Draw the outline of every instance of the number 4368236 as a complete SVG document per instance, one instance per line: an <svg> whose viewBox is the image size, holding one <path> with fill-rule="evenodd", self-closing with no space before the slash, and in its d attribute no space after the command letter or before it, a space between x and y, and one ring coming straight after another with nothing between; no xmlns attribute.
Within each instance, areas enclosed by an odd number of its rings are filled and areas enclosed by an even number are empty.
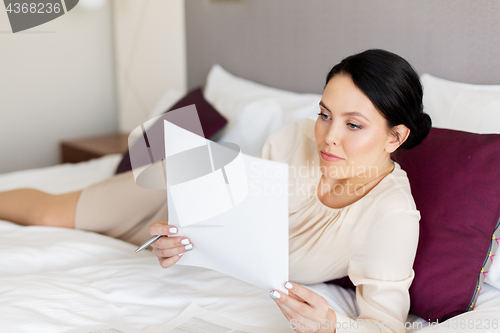
<svg viewBox="0 0 500 333"><path fill-rule="evenodd" d="M22 13L39 13L43 14L44 13L48 14L53 13L60 13L62 9L60 3L54 3L56 4L48 3L10 3L6 8L7 13L17 13L15 14Z"/></svg>

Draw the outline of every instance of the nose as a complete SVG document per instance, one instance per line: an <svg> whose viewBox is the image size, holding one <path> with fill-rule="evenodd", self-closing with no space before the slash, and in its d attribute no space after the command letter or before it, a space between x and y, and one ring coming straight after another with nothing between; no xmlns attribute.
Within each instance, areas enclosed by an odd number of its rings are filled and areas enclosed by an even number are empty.
<svg viewBox="0 0 500 333"><path fill-rule="evenodd" d="M329 145L333 145L337 146L340 145L341 140L340 135L340 130L335 128L335 124L332 123L332 124L329 129L325 138L326 143Z"/></svg>

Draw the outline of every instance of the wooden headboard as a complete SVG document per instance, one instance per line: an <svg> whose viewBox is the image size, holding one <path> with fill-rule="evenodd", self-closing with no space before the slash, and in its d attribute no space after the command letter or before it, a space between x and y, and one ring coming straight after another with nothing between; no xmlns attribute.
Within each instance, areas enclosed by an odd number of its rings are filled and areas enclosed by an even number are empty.
<svg viewBox="0 0 500 333"><path fill-rule="evenodd" d="M204 84L208 71L214 63L218 63L234 74L270 86L298 92L322 93L326 75L330 68L346 56L371 48L381 48L397 53L409 61L421 75L426 72L449 80L479 84L500 84L500 0L420 0L416 1L384 0L371 1L347 0L185 0L188 82L188 89Z"/></svg>

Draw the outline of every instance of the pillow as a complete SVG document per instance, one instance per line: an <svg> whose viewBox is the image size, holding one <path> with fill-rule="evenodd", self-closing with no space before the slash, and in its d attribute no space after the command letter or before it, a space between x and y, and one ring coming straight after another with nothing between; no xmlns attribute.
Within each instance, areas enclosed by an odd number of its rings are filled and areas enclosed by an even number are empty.
<svg viewBox="0 0 500 333"><path fill-rule="evenodd" d="M416 205L421 214L419 241L414 266L415 278L410 288L411 307L410 312L424 319L434 321L443 321L456 315L473 309L486 275L492 262L491 254L496 252L498 244L494 239L500 237L498 226L500 215L500 134L477 134L438 128L432 128L428 136L420 145L411 150L402 150L395 159L407 173Z"/></svg>
<svg viewBox="0 0 500 333"><path fill-rule="evenodd" d="M299 119L308 118L316 120L319 109L319 103L322 95L318 94L302 94L278 89L259 84L236 76L228 72L219 65L215 63L212 67L207 77L204 93L206 100L214 106L222 115L228 119L229 123L227 127L223 129L223 134L227 133L236 125L236 121L240 114L246 106L258 100L270 99L274 99L283 111L283 115L281 127Z"/></svg>
<svg viewBox="0 0 500 333"><path fill-rule="evenodd" d="M422 74L421 79L424 91L423 103L425 112L431 116L434 127L451 129L476 133L500 133L500 85L477 85L454 82L435 77L428 74Z"/></svg>
<svg viewBox="0 0 500 333"><path fill-rule="evenodd" d="M231 142L237 144L243 153L255 156L261 151L266 140L272 132L283 126L283 111L278 103L273 99L264 99L255 101L245 106L239 115L233 121L233 125L229 131L220 138L219 142Z"/></svg>
<svg viewBox="0 0 500 333"><path fill-rule="evenodd" d="M189 92L168 110L166 112L190 105L195 104L198 113L205 137L210 139L218 135L218 133L227 123L226 119L204 99L201 87L199 87ZM114 174L118 174L132 170L130 159L129 149L124 154ZM156 126L156 123L151 126Z"/></svg>

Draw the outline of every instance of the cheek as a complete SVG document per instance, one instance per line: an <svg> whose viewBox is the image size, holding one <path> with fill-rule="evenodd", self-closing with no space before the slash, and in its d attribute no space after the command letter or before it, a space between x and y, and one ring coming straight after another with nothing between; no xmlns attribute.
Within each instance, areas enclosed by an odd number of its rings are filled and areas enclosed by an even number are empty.
<svg viewBox="0 0 500 333"><path fill-rule="evenodd" d="M321 120L317 120L315 123L315 127L314 129L315 133L315 137L317 144L321 144L323 141L324 136L325 138L324 129L319 122Z"/></svg>
<svg viewBox="0 0 500 333"><path fill-rule="evenodd" d="M378 155L380 150L379 148L381 140L381 136L376 133L366 131L363 133L354 133L358 134L351 139L352 140L347 140L344 144L344 149L349 156L354 159L360 161L360 160L371 159L371 155L372 156Z"/></svg>

